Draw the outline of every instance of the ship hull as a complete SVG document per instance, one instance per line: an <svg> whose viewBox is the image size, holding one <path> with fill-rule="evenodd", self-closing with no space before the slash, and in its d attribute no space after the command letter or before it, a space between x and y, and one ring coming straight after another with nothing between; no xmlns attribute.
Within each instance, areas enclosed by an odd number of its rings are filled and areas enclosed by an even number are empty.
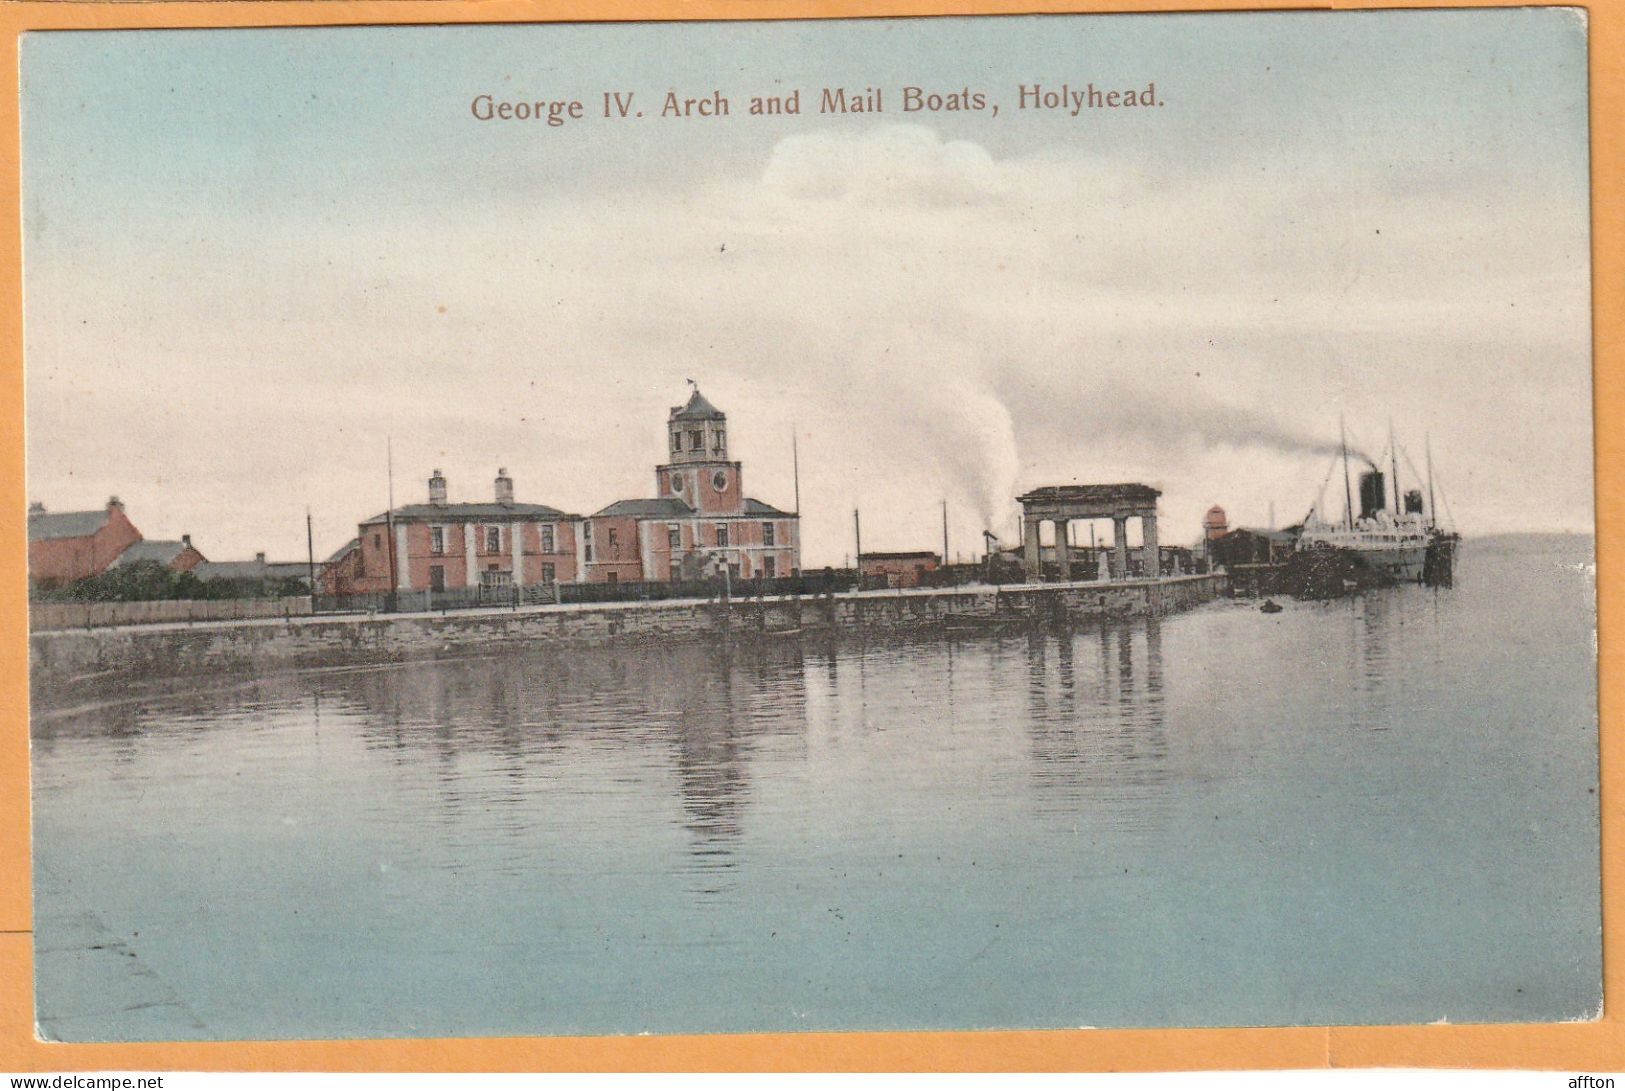
<svg viewBox="0 0 1625 1091"><path fill-rule="evenodd" d="M1422 582L1426 568L1427 550L1425 544L1411 547L1372 549L1351 548L1350 552L1362 563L1371 569L1397 582Z"/></svg>

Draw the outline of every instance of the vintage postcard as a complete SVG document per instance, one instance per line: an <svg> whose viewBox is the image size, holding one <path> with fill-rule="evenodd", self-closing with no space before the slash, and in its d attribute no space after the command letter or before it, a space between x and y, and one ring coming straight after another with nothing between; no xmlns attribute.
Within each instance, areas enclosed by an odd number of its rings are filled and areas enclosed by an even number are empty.
<svg viewBox="0 0 1625 1091"><path fill-rule="evenodd" d="M36 1024L57 1042L1582 1021L1602 1011L1586 14L1537 9L31 32L20 42Z"/></svg>

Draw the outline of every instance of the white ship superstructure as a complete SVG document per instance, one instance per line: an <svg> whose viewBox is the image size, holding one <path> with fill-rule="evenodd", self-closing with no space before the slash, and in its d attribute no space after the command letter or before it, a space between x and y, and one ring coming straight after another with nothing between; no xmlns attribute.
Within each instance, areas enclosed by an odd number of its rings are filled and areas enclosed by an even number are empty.
<svg viewBox="0 0 1625 1091"><path fill-rule="evenodd" d="M1326 521L1318 503L1305 522L1297 545L1300 550L1323 548L1347 551L1372 570L1397 582L1421 582L1427 577L1429 551L1440 538L1455 538L1441 530L1435 515L1430 457L1425 494L1420 486L1399 492L1399 448L1390 431L1388 455L1392 469L1391 480L1373 462L1358 476L1358 515L1349 470L1349 451L1345 438L1340 455L1344 470L1346 507L1342 521ZM1388 495L1390 480L1393 486L1391 506Z"/></svg>
<svg viewBox="0 0 1625 1091"><path fill-rule="evenodd" d="M1421 582L1424 574L1428 548L1432 538L1432 528L1421 517L1394 517L1385 511L1355 521L1354 527L1306 524L1300 538L1300 548L1330 547L1349 551L1370 567L1399 582Z"/></svg>

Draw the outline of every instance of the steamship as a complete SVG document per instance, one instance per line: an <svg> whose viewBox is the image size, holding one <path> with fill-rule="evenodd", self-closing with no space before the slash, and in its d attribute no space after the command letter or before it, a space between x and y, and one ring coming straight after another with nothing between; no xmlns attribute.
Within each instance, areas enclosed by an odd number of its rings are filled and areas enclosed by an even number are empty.
<svg viewBox="0 0 1625 1091"><path fill-rule="evenodd" d="M1434 511L1431 459L1429 455L1425 497L1422 487L1409 488L1401 494L1398 484L1399 447L1390 433L1389 450L1392 471L1393 503L1389 505L1387 477L1374 461L1358 477L1359 510L1356 517L1349 470L1349 451L1345 437L1341 445L1346 505L1343 521L1333 523L1323 517L1318 503L1306 519L1298 541L1299 550L1331 549L1344 551L1380 577L1395 582L1449 582L1454 550L1460 536L1441 528Z"/></svg>

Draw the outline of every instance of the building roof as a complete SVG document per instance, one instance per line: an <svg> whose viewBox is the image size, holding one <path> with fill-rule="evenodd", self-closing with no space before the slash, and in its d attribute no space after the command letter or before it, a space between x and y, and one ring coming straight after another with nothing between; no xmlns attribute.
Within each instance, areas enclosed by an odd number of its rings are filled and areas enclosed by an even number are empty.
<svg viewBox="0 0 1625 1091"><path fill-rule="evenodd" d="M126 548L112 563L112 568L144 561L151 561L169 566L186 548L191 548L189 542L177 541L141 540Z"/></svg>
<svg viewBox="0 0 1625 1091"><path fill-rule="evenodd" d="M546 505L521 503L503 504L492 501L488 502L433 504L428 503L404 505L393 510L393 520L408 522L451 522L484 519L500 520L521 517L556 519L573 519L579 517ZM385 523L391 513L385 512L363 521L362 525Z"/></svg>
<svg viewBox="0 0 1625 1091"><path fill-rule="evenodd" d="M595 514L595 517L606 516L616 516L642 518L689 518L696 514L695 510L685 502L676 498L660 498L658 499L635 499L616 501Z"/></svg>
<svg viewBox="0 0 1625 1091"><path fill-rule="evenodd" d="M257 559L248 561L200 562L191 573L202 581L227 580L256 580L294 578L308 578L309 566L307 562L270 562Z"/></svg>
<svg viewBox="0 0 1625 1091"><path fill-rule="evenodd" d="M1267 539L1279 543L1294 543L1299 536L1297 532L1290 530L1275 530L1247 527L1234 527L1220 539L1236 536L1248 536Z"/></svg>
<svg viewBox="0 0 1625 1091"><path fill-rule="evenodd" d="M28 541L34 541L88 537L94 534L104 526L110 516L106 508L92 511L68 512L31 512L28 517Z"/></svg>
<svg viewBox="0 0 1625 1091"><path fill-rule="evenodd" d="M357 537L351 539L341 548L326 559L325 564L332 564L341 560L346 556L360 547L360 539Z"/></svg>
<svg viewBox="0 0 1625 1091"><path fill-rule="evenodd" d="M899 552L866 552L859 554L859 563L868 560L872 561L889 560L919 560L928 559L934 561L940 560L939 555L931 551L901 551Z"/></svg>
<svg viewBox="0 0 1625 1091"><path fill-rule="evenodd" d="M753 498L745 498L741 513L702 513L676 497L653 499L633 499L617 501L595 513L593 517L627 517L653 519L684 519L697 517L724 519L741 517L794 517L790 514Z"/></svg>
<svg viewBox="0 0 1625 1091"><path fill-rule="evenodd" d="M1068 485L1040 487L1016 498L1023 503L1050 501L1092 503L1135 502L1153 501L1160 496L1160 490L1137 482L1108 484Z"/></svg>
<svg viewBox="0 0 1625 1091"><path fill-rule="evenodd" d="M711 419L720 420L725 419L725 414L709 402L700 392L696 386L687 403L681 407L672 407L670 414L670 420L704 420Z"/></svg>

